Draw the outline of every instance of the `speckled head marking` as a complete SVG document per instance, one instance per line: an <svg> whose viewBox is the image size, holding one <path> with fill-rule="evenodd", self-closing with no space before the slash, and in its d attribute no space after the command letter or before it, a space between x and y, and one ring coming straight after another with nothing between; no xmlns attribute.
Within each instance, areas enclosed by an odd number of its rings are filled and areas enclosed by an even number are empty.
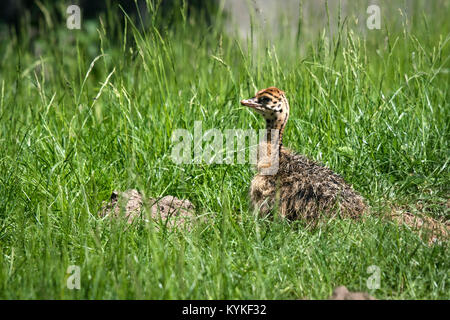
<svg viewBox="0 0 450 320"><path fill-rule="evenodd" d="M279 144L282 145L282 136L289 114L289 105L284 92L276 87L271 87L258 91L254 97L241 101L241 105L247 106L253 109L264 117L266 121L266 128L279 130Z"/></svg>

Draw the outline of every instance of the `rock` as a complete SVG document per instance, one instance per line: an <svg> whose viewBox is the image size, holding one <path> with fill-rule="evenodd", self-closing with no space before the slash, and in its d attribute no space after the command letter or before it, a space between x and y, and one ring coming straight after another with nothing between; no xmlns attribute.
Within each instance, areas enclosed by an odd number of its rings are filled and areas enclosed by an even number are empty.
<svg viewBox="0 0 450 320"><path fill-rule="evenodd" d="M377 300L377 299L364 292L351 292L344 286L340 286L336 288L335 288L332 295L329 299L330 300Z"/></svg>
<svg viewBox="0 0 450 320"><path fill-rule="evenodd" d="M395 222L400 225L405 224L413 230L419 232L419 233L423 240L427 241L429 245L444 241L448 241L450 232L450 221L442 222L434 219L424 214L420 216L414 214L406 210L393 210L391 213L391 219Z"/></svg>
<svg viewBox="0 0 450 320"><path fill-rule="evenodd" d="M177 198L169 195L159 199L150 198L145 200L143 196L138 190L131 189L124 192L113 191L109 201L103 203L102 207L99 214L102 217L110 216L116 218L120 217L122 212L124 218L130 223L140 218L148 221L145 209L146 207L150 217L156 222L163 222L168 228L185 226L190 230L190 222L195 219L194 206L189 200Z"/></svg>

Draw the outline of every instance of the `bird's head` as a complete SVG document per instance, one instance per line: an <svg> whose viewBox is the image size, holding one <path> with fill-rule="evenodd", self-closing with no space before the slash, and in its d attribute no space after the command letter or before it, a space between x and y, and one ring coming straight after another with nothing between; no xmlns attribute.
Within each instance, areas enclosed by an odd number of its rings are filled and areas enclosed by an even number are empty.
<svg viewBox="0 0 450 320"><path fill-rule="evenodd" d="M261 115L265 118L267 123L270 127L278 129L282 129L286 122L289 115L289 105L284 92L276 87L270 87L265 89L258 91L255 96L249 99L242 100L241 103L243 105L251 108Z"/></svg>

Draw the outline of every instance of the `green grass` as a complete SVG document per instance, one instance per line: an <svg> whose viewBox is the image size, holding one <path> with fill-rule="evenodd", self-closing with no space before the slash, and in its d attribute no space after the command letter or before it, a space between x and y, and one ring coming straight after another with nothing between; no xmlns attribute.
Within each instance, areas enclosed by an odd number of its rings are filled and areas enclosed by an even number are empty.
<svg viewBox="0 0 450 320"><path fill-rule="evenodd" d="M128 22L122 30L112 14L102 18L103 23L83 20L83 30L70 30L53 18L62 7L49 10L52 27L43 18L32 41L30 24L25 20L18 36L2 36L0 48L0 298L45 299L325 299L338 284L353 290L368 291L379 299L450 299L448 240L429 246L416 232L383 219L383 214L398 206L443 221L449 220L449 77L450 27L447 2L431 2L431 12L421 9L427 2L416 1L416 13L404 23L397 9L402 3L391 6L393 19L383 21L382 29L364 32L356 28L355 19L341 20L332 39L325 31L316 36L304 29L298 38L280 35L269 42L258 28L253 28L253 41L239 41L222 30L225 20L219 17L211 27L178 13L178 22L166 28L154 17L145 32ZM272 84L286 91L291 105L291 117L284 136L285 145L333 168L366 197L374 212L366 221L328 220L311 230L302 223L257 218L249 208L247 189L255 170L249 165L201 164L177 165L170 160L172 131L181 127L193 132L194 121L203 121L203 129L263 129L263 121L239 105L239 101ZM96 213L112 191L136 188L151 196L173 195L193 201L199 214L208 215L208 222L195 226L192 231L156 229L150 224L103 220ZM67 268L71 265L81 266L81 290L66 289ZM380 289L367 290L368 266L377 265L381 272ZM335 21L338 13L329 12Z"/></svg>

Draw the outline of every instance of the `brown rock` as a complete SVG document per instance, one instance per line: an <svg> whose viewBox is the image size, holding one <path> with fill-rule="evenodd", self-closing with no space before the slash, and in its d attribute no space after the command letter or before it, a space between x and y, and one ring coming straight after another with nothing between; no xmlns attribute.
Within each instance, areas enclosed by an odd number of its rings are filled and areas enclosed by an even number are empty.
<svg viewBox="0 0 450 320"><path fill-rule="evenodd" d="M150 198L145 200L140 192L134 189L123 192L114 191L111 196L109 202L104 202L99 214L102 217L108 216L116 218L123 216L130 223L139 218L146 220L150 218L157 222L161 222L170 228L175 226L178 227L185 226L190 230L190 223L195 217L193 204L189 200L177 198L169 195L159 199Z"/></svg>
<svg viewBox="0 0 450 320"><path fill-rule="evenodd" d="M332 295L329 299L330 300L375 300L377 299L364 292L351 292L344 286L340 286L336 288L335 288Z"/></svg>
<svg viewBox="0 0 450 320"><path fill-rule="evenodd" d="M390 218L395 222L401 225L403 224L418 232L423 239L428 241L429 245L433 244L439 241L448 241L450 232L450 222L442 222L434 219L424 214L419 216L412 213L404 209L396 210L394 209L391 213Z"/></svg>

